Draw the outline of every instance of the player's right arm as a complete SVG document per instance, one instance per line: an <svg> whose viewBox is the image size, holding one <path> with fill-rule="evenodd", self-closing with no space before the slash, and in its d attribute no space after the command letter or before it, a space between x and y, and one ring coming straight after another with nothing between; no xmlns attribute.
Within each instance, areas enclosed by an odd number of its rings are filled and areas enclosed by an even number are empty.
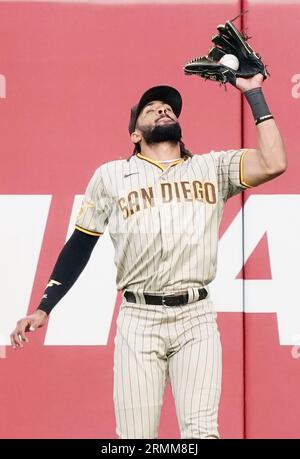
<svg viewBox="0 0 300 459"><path fill-rule="evenodd" d="M60 253L47 285L41 301L37 309L34 313L23 318L18 321L16 327L10 335L11 343L14 349L22 348L24 342L28 342L28 339L24 333L34 331L46 324L48 316L57 303L58 303L73 285L85 267L90 257L96 243L99 238L100 234L88 234L76 228L72 235L63 248Z"/></svg>
<svg viewBox="0 0 300 459"><path fill-rule="evenodd" d="M45 291L41 301L37 309L34 313L23 318L18 321L16 327L10 335L12 345L15 350L23 347L23 343L28 341L25 333L29 331L34 331L38 328L46 324L48 316L53 308L62 298L73 285L86 265L90 257L96 243L105 230L110 213L110 199L105 188L100 167L96 170L87 187L80 211L77 217L75 229L73 233L61 251L49 280Z"/></svg>

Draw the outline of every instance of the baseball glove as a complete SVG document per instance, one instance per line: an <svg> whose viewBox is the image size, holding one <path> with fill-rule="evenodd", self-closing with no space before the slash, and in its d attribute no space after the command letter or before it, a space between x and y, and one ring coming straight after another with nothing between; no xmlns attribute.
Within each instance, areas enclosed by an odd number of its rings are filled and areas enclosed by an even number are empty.
<svg viewBox="0 0 300 459"><path fill-rule="evenodd" d="M224 25L217 26L218 34L214 35L211 40L214 45L209 50L207 55L197 57L187 62L183 68L186 75L196 75L205 79L209 79L224 84L228 82L236 86L236 78L249 78L259 73L266 79L269 73L259 54L254 51L247 41L249 38L245 33L241 32L233 25L233 22L238 16L232 20L228 20ZM239 62L239 68L235 70L223 64L220 61L227 53L236 56Z"/></svg>

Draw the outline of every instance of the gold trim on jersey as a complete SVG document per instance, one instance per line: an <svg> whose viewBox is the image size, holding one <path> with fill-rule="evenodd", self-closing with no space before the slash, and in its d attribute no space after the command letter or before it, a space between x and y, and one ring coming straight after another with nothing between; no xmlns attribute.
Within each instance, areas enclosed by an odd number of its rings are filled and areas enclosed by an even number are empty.
<svg viewBox="0 0 300 459"><path fill-rule="evenodd" d="M243 161L245 153L249 150L245 149L240 158L240 183L244 186L248 188L252 188L252 186L246 183L244 179L243 168Z"/></svg>
<svg viewBox="0 0 300 459"><path fill-rule="evenodd" d="M163 171L167 168L182 162L185 160L183 158L179 158L175 160L170 164L168 166L164 167L158 163L160 162L155 160L154 160L148 157L147 157L140 153L137 153L136 157L137 156L141 159L145 160L155 165L161 169Z"/></svg>
<svg viewBox="0 0 300 459"><path fill-rule="evenodd" d="M92 231L84 229L77 225L75 225L75 229L76 229L84 233L95 236L99 236L103 234L103 233L92 232Z"/></svg>

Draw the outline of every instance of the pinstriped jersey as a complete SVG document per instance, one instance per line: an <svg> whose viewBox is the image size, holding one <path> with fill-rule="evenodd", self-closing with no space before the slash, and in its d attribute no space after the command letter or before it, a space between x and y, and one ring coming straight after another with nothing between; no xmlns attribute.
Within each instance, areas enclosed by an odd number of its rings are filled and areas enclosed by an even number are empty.
<svg viewBox="0 0 300 459"><path fill-rule="evenodd" d="M151 292L169 292L195 287L200 288L208 284L214 279L216 272L218 237L218 230L225 202L232 196L247 188L242 175L242 162L245 149L218 152L212 151L206 154L195 154L191 157L180 158L167 167L139 153L127 159L115 160L102 164L95 172L88 185L76 223L76 229L97 236L103 234L107 226L115 251L114 261L117 268L117 277L116 282L118 290L135 290Z"/></svg>

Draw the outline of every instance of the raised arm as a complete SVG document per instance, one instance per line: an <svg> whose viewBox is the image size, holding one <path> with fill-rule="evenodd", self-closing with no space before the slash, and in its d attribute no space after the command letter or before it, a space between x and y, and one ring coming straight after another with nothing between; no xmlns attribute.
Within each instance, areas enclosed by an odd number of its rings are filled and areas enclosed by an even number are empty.
<svg viewBox="0 0 300 459"><path fill-rule="evenodd" d="M257 149L248 149L243 156L243 160L241 165L243 182L249 186L256 186L272 179L282 174L287 169L287 159L283 140L274 119L267 105L262 91L263 77L260 73L249 79L237 78L237 88L241 90L250 105L256 123L257 141Z"/></svg>

